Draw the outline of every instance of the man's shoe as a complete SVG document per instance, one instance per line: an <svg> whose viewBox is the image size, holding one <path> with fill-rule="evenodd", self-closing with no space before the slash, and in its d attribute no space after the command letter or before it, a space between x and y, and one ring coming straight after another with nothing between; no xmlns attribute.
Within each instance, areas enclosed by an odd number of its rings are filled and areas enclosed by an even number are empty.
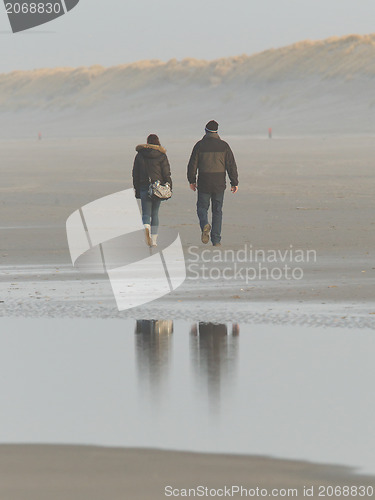
<svg viewBox="0 0 375 500"><path fill-rule="evenodd" d="M217 243L213 243L213 246L216 247L221 247L221 243L219 242Z"/></svg>
<svg viewBox="0 0 375 500"><path fill-rule="evenodd" d="M211 225L210 224L206 224L203 229L202 233L201 238L202 243L206 244L209 242L209 238L211 229Z"/></svg>

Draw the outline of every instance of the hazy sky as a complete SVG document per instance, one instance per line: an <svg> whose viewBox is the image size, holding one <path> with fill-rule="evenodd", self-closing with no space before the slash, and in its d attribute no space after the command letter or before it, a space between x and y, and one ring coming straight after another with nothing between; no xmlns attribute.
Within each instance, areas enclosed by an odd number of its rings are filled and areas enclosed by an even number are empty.
<svg viewBox="0 0 375 500"><path fill-rule="evenodd" d="M60 66L77 66L99 64L107 66L145 59L167 59L189 57L209 59L242 54L250 54L274 47L278 47L306 39L318 39L354 33L365 34L374 32L375 6L374 0L158 0L80 0L78 6L61 18L27 32L12 34L4 6L0 4L0 33L1 47L0 72L6 72L10 70Z"/></svg>

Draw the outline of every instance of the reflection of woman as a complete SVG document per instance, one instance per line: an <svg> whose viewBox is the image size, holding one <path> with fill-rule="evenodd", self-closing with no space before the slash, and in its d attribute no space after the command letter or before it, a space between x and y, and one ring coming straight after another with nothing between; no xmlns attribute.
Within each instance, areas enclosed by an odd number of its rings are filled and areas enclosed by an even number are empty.
<svg viewBox="0 0 375 500"><path fill-rule="evenodd" d="M172 352L173 321L169 320L137 320L135 329L136 339L136 357L140 380L151 388L153 397L159 397L163 382L168 374Z"/></svg>
<svg viewBox="0 0 375 500"><path fill-rule="evenodd" d="M166 151L161 145L157 135L152 134L147 137L147 144L138 145L136 148L137 154L135 158L133 169L133 184L135 191L136 198L141 199L142 211L142 218L145 229L146 243L150 246L157 246L157 238L159 222L159 217L158 217L161 200L156 198L149 198L148 191L150 182L160 181L161 185L168 183L172 189L172 184L170 166L166 155Z"/></svg>

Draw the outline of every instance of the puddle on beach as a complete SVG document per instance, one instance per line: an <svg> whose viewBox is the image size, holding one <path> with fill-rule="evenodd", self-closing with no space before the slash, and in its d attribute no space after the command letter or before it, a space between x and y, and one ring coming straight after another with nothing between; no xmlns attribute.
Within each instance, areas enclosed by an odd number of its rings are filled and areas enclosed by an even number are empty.
<svg viewBox="0 0 375 500"><path fill-rule="evenodd" d="M1 389L0 443L54 443L157 448L263 455L358 467L363 472L375 474L375 401L373 394L375 339L373 331L363 329L313 328L294 326L188 323L183 321L26 319L2 319L0 339Z"/></svg>

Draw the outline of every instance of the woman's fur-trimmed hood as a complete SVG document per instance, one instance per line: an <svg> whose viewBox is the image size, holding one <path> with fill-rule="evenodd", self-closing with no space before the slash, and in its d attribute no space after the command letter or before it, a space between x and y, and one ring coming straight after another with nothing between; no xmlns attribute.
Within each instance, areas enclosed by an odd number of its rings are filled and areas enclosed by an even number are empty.
<svg viewBox="0 0 375 500"><path fill-rule="evenodd" d="M157 151L164 154L166 153L166 149L161 146L157 145L149 144L142 144L137 146L136 147L136 151L139 152L144 149L153 150Z"/></svg>

